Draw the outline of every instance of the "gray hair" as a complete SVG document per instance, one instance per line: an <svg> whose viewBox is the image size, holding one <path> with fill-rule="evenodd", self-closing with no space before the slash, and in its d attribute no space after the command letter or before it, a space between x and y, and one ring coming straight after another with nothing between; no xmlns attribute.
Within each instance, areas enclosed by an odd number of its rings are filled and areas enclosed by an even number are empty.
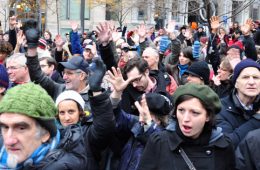
<svg viewBox="0 0 260 170"><path fill-rule="evenodd" d="M27 59L26 58L24 53L16 53L12 55L8 58L7 57L6 63L7 63L13 60L20 64L20 65L25 66L26 66Z"/></svg>

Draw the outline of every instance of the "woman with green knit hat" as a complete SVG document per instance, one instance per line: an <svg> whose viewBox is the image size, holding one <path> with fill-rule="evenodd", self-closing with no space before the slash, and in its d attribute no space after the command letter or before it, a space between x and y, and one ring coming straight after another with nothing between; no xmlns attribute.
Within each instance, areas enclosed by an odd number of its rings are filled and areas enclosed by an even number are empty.
<svg viewBox="0 0 260 170"><path fill-rule="evenodd" d="M206 85L201 85L190 83L179 87L174 94L174 102L173 119L169 126L163 132L155 134L151 136L146 147L139 165L139 170L155 169L172 170L178 169L189 170L213 169L230 170L234 169L234 153L232 145L228 139L222 134L222 129L215 126L215 114L219 112L221 108L221 103L216 93Z"/></svg>

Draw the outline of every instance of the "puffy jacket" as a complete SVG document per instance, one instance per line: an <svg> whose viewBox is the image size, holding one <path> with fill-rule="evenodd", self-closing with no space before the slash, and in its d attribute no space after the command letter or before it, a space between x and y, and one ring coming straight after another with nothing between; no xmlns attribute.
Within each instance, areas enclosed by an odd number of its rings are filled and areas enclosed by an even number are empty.
<svg viewBox="0 0 260 170"><path fill-rule="evenodd" d="M217 116L217 126L221 127L222 128L224 133L231 139L234 146L236 148L238 144L242 141L247 134L249 132L256 129L260 128L260 120L255 117L254 115L259 108L259 103L260 99L259 94L254 103L254 108L252 111L248 111L244 110L237 98L235 93L237 92L234 89L233 91L230 95L226 97L221 100L222 104L222 109L218 115Z"/></svg>

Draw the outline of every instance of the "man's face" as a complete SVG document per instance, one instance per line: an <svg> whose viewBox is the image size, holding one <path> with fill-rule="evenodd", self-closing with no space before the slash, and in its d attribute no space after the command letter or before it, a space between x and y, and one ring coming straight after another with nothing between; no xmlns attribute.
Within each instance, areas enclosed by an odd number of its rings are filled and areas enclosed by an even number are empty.
<svg viewBox="0 0 260 170"><path fill-rule="evenodd" d="M24 161L31 156L32 153L43 143L47 142L50 137L49 133L43 134L45 135L40 135L40 129L37 125L36 120L24 115L15 113L4 113L0 115L1 131L3 138L4 145L8 154L7 161L13 161L12 164L15 164L20 163Z"/></svg>
<svg viewBox="0 0 260 170"><path fill-rule="evenodd" d="M66 69L65 67L63 74L63 78L65 82L66 89L69 90L73 90L78 91L80 87L81 81L83 81L82 76L83 72L78 70L74 70Z"/></svg>
<svg viewBox="0 0 260 170"><path fill-rule="evenodd" d="M27 80L25 80L28 74L28 70L27 66L19 64L18 62L14 60L11 60L6 63L6 66L9 77L9 80L13 82L19 83L20 82L24 82Z"/></svg>
<svg viewBox="0 0 260 170"><path fill-rule="evenodd" d="M127 73L127 77L129 78L134 77L139 77L135 79L134 79L131 84L132 84L134 88L135 88L139 91L144 91L146 90L148 86L148 82L149 76L148 77L149 72L148 71L142 74L139 71L135 66L132 70Z"/></svg>
<svg viewBox="0 0 260 170"><path fill-rule="evenodd" d="M159 56L156 56L152 50L151 49L148 49L144 50L144 51L142 55L143 59L146 60L148 64L150 69L152 69L156 67L158 67L159 60Z"/></svg>
<svg viewBox="0 0 260 170"><path fill-rule="evenodd" d="M47 59L43 60L40 61L40 66L42 70L47 76L51 76L54 70L54 65L49 66L47 62Z"/></svg>
<svg viewBox="0 0 260 170"><path fill-rule="evenodd" d="M188 74L187 81L189 83L202 84L204 84L204 81L200 78L191 74Z"/></svg>
<svg viewBox="0 0 260 170"><path fill-rule="evenodd" d="M92 60L94 56L91 51L91 49L84 49L83 54L85 60Z"/></svg>
<svg viewBox="0 0 260 170"><path fill-rule="evenodd" d="M227 52L227 56L231 58L232 59L236 58L240 58L240 50L235 48L230 48Z"/></svg>
<svg viewBox="0 0 260 170"><path fill-rule="evenodd" d="M238 77L236 81L235 88L237 89L239 97L243 98L244 97L248 98L249 97L256 97L260 92L260 72L257 68L253 67L248 67L244 69L243 69Z"/></svg>

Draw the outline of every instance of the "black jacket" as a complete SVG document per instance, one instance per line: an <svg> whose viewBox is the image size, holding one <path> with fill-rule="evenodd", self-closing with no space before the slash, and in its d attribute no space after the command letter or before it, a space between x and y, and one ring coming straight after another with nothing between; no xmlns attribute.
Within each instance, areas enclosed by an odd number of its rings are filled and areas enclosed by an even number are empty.
<svg viewBox="0 0 260 170"><path fill-rule="evenodd" d="M226 138L222 135L220 129L212 132L211 138L208 145L203 146L199 145L184 145L182 138L176 133L178 132L167 129L169 130L153 134L150 138L146 146L142 157L139 166L138 170L189 170L188 166L185 162L179 151L181 146L189 158L193 163L194 167L199 170L230 170L234 169L234 152L232 146Z"/></svg>
<svg viewBox="0 0 260 170"><path fill-rule="evenodd" d="M139 113L136 107L135 106L134 102L138 100L141 95L145 93L143 91L139 91L130 84L129 84L125 90L123 91L121 103L121 108L126 112L130 114L139 115ZM166 96L171 100L172 100L172 98L166 90L167 83L165 79L164 74L160 71L153 71L149 73L150 77L155 78L157 82L156 87L156 89L152 92L160 93Z"/></svg>
<svg viewBox="0 0 260 170"><path fill-rule="evenodd" d="M260 170L260 164L259 159L260 161L260 154L255 150L259 150L260 146L260 129L258 129L248 133L248 134L245 138L239 145L236 151L236 169L241 170Z"/></svg>
<svg viewBox="0 0 260 170"><path fill-rule="evenodd" d="M61 133L61 141L57 149L51 152L41 161L39 165L27 167L23 169L30 169L57 170L63 170L67 169L74 170L99 170L99 162L101 158L101 153L108 145L110 136L114 133L115 127L115 122L113 114L112 106L107 93L106 92L94 97L90 97L90 103L92 108L93 114L93 122L94 123L82 120L80 125L73 125L69 126L64 129L60 129Z"/></svg>
<svg viewBox="0 0 260 170"><path fill-rule="evenodd" d="M222 109L218 115L217 116L217 126L221 127L222 128L224 133L231 139L236 149L237 146L243 139L247 134L249 132L256 129L260 128L260 120L255 117L254 116L254 115L259 108L260 107L259 103L260 99L259 95L254 104L254 110L250 111L248 111L244 110L237 98L235 94L235 89L230 95L226 97L221 100L222 104Z"/></svg>

